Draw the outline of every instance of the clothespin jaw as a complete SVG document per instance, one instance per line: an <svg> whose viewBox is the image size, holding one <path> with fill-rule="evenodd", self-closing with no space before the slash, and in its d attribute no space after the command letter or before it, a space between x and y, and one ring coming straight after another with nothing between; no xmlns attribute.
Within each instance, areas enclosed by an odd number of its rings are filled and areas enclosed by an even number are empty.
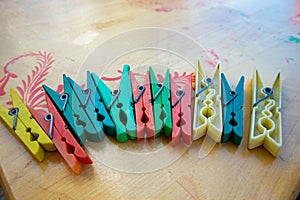
<svg viewBox="0 0 300 200"><path fill-rule="evenodd" d="M92 164L93 162L84 150L76 140L68 128L66 128L66 124L55 107L55 106L50 99L46 92L45 95L49 112L46 116L41 116L39 112L33 111L37 121L44 130L52 140L55 146L68 165L76 174L80 174L82 167L81 163Z"/></svg>
<svg viewBox="0 0 300 200"><path fill-rule="evenodd" d="M48 151L56 151L55 147L51 141L43 130L36 121L32 118L31 114L26 106L22 101L15 90L11 88L10 92L13 104L13 108L10 110L4 107L0 106L0 115L2 119L6 124L8 126L13 129L16 135L22 142L37 160L42 161L45 154L44 149Z"/></svg>
<svg viewBox="0 0 300 200"><path fill-rule="evenodd" d="M222 72L221 76L222 82L222 92L223 114L223 127L222 142L226 142L230 140L231 139L235 145L240 145L243 135L243 117L244 95L244 76L241 77L237 85L235 90L231 89L227 80L224 74Z"/></svg>
<svg viewBox="0 0 300 200"><path fill-rule="evenodd" d="M94 106L94 110L96 113L96 118L102 125L105 133L109 135L114 136L116 135L116 129L114 124L105 107L102 101L100 94L99 94L94 81L90 72L88 70L87 73L87 88L90 89L90 96L89 98Z"/></svg>
<svg viewBox="0 0 300 200"><path fill-rule="evenodd" d="M282 146L282 138L281 115L281 90L280 71L277 75L272 87L264 87L261 77L257 69L254 74L252 85L252 98L253 106L252 111L250 133L248 147L250 149L252 149L262 145L275 157L278 155Z"/></svg>
<svg viewBox="0 0 300 200"><path fill-rule="evenodd" d="M120 85L118 90L111 91L106 85L96 74L92 73L92 76L96 85L97 85L97 89L104 103L107 110L109 110L110 115L115 125L116 129L116 137L119 142L126 142L128 139L128 135L132 139L136 139L136 129L134 113L133 106L132 91L130 77L129 73L130 69L129 65L124 65Z"/></svg>
<svg viewBox="0 0 300 200"><path fill-rule="evenodd" d="M187 144L191 144L192 136L192 115L191 117L192 111L191 107L192 93L192 75L188 76L184 85L183 89L180 89L177 85L174 79L170 75L171 95L172 117L172 123L173 121L172 128L173 126L172 135L172 142L173 146L178 144L180 140L180 136L182 136L183 141Z"/></svg>
<svg viewBox="0 0 300 200"><path fill-rule="evenodd" d="M68 128L69 128L81 145L84 145L86 138L83 125L79 120L77 115L75 116L71 106L69 102L68 104L68 98L69 100L68 94L63 94L61 95L56 92L49 87L45 85L43 85L43 87L45 91L63 118L67 123Z"/></svg>
<svg viewBox="0 0 300 200"><path fill-rule="evenodd" d="M131 80L133 95L135 111L135 115L137 131L137 139L139 140L147 138L153 138L154 140L155 134L155 125L153 113L153 108L151 100L151 91L150 82L149 71L147 71L144 77L143 83L140 84L137 80L133 72L130 72L130 76Z"/></svg>
<svg viewBox="0 0 300 200"><path fill-rule="evenodd" d="M166 72L163 83L159 83L153 70L152 67L149 67L149 72L151 85L152 97L154 116L155 125L156 131L156 137L158 137L163 131L166 136L170 137L172 132L172 115L170 99L170 77L169 68Z"/></svg>
<svg viewBox="0 0 300 200"><path fill-rule="evenodd" d="M68 95L69 99L68 97L67 103L72 107L73 111L73 113L84 127L84 131L86 136L86 139L97 142L102 140L104 136L103 130L100 126L97 120L97 117L93 107L87 100L87 105L83 105L87 95L82 94L83 90L80 86L75 83L72 79L68 77L64 74L63 77L64 89L64 93Z"/></svg>
<svg viewBox="0 0 300 200"><path fill-rule="evenodd" d="M193 140L196 140L203 136L207 133L215 142L220 142L222 134L222 129L223 125L222 120L222 105L220 97L221 95L221 83L220 68L220 64L217 65L213 78L205 77L200 61L198 61L198 70L196 74L196 93L194 110L193 133Z"/></svg>

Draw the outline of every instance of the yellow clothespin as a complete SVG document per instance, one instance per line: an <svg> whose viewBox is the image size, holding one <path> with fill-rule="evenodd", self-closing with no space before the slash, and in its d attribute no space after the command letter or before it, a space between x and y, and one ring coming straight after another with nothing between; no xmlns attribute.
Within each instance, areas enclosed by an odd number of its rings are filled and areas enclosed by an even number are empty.
<svg viewBox="0 0 300 200"><path fill-rule="evenodd" d="M51 140L31 115L30 111L28 109L19 96L15 90L11 88L10 90L13 106L13 108L9 110L7 108L0 106L0 116L7 126L13 129L17 136L24 144L37 160L42 161L44 158L44 153L45 155L44 149L48 151L55 151L56 149Z"/></svg>
<svg viewBox="0 0 300 200"><path fill-rule="evenodd" d="M196 82L194 114L193 131L193 140L196 140L203 136L207 134L199 153L199 158L204 158L212 149L215 144L221 140L223 123L222 122L222 114L221 91L221 85L220 64L218 64L215 72L213 78L206 77L201 66L200 61L198 61L198 70L196 74Z"/></svg>
<svg viewBox="0 0 300 200"><path fill-rule="evenodd" d="M263 144L264 147L275 157L278 155L282 145L282 138L281 115L281 94L280 71L277 75L272 87L264 87L261 77L258 71L256 69L252 82L253 86L252 91L253 96L252 97L253 104L251 121L250 134L249 139L248 148L251 149L255 148Z"/></svg>

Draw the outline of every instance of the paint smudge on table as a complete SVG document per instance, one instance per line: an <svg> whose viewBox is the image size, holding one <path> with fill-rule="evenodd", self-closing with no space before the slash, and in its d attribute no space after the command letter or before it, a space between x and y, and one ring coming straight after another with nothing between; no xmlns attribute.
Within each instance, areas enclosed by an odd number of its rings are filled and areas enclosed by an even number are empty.
<svg viewBox="0 0 300 200"><path fill-rule="evenodd" d="M135 5L146 9L150 9L155 11L158 12L171 12L175 10L189 10L194 9L205 6L207 4L204 2L186 1L173 0L161 1L156 0L152 1L142 0L128 0L128 1L131 5Z"/></svg>
<svg viewBox="0 0 300 200"><path fill-rule="evenodd" d="M289 19L289 20L295 24L299 25L300 23L300 14L298 14L294 16Z"/></svg>
<svg viewBox="0 0 300 200"><path fill-rule="evenodd" d="M285 59L286 63L290 64L291 62L289 61L294 61L296 59L289 57L291 58L286 57Z"/></svg>
<svg viewBox="0 0 300 200"><path fill-rule="evenodd" d="M206 60L206 64L207 62L210 66L214 67L221 61L220 56L216 53L214 49L209 50L207 51L209 54L211 58L211 60ZM227 62L228 62L228 59L224 58L223 57L222 61Z"/></svg>
<svg viewBox="0 0 300 200"><path fill-rule="evenodd" d="M300 43L300 38L290 35L291 36L287 36L289 37L283 42L288 43Z"/></svg>

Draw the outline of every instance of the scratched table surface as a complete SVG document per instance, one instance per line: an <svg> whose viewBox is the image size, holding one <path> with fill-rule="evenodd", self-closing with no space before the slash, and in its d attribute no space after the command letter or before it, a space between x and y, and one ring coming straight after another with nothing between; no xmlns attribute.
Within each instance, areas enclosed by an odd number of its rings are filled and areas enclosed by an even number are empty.
<svg viewBox="0 0 300 200"><path fill-rule="evenodd" d="M201 60L205 71L211 74L214 70L217 62L221 62L222 70L231 84L235 85L242 74L246 76L245 91L244 137L240 146L229 143L218 143L205 159L198 159L198 152L203 142L203 138L193 142L186 152L175 162L155 172L134 174L118 171L96 161L92 166L84 166L81 175L75 175L67 166L58 152L47 153L44 162L35 161L21 143L0 123L0 168L1 184L8 199L295 199L300 190L300 113L299 103L300 47L300 1L230 1L205 1L201 0L177 1L148 1L140 0L118 1L58 1L0 1L0 104L10 108L9 88L16 88L28 105L34 107L43 106L34 90L39 84L44 83L61 92L62 74L65 73L72 77L76 77L83 62L94 49L111 37L132 29L147 27L158 27L171 29L187 35L203 47L209 60ZM278 157L274 158L262 147L251 150L247 149L250 121L251 78L256 67L261 72L264 82L270 85L279 69L282 74L282 122L283 146ZM117 69L110 69L118 77ZM195 66L198 58L194 57Z"/></svg>

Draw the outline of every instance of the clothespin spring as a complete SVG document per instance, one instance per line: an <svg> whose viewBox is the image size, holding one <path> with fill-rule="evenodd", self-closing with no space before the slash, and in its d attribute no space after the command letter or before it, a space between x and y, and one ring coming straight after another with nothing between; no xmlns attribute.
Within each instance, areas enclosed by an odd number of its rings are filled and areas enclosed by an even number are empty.
<svg viewBox="0 0 300 200"><path fill-rule="evenodd" d="M60 96L60 100L63 100L64 102L62 109L62 111L64 111L66 107L67 103L69 97L68 94L63 94Z"/></svg>
<svg viewBox="0 0 300 200"><path fill-rule="evenodd" d="M155 101L160 93L163 91L164 87L164 85L160 83L156 84L159 85L157 86L161 88L157 91L157 92L152 99L152 101Z"/></svg>
<svg viewBox="0 0 300 200"><path fill-rule="evenodd" d="M225 103L225 107L226 106L234 100L238 95L238 93L236 91L232 90L230 92L229 90L229 95L233 97L229 100L229 101Z"/></svg>
<svg viewBox="0 0 300 200"><path fill-rule="evenodd" d="M214 80L209 77L208 76L205 80L205 82L208 84L206 86L199 90L198 91L195 96L198 97L200 93L201 93L209 88L214 82Z"/></svg>
<svg viewBox="0 0 300 200"><path fill-rule="evenodd" d="M88 102L88 98L89 99L91 93L91 89L89 88L82 90L82 94L86 95L86 98L84 102L83 107L87 107L86 106Z"/></svg>
<svg viewBox="0 0 300 200"><path fill-rule="evenodd" d="M50 123L50 125L48 135L50 138L51 139L53 139L52 131L53 129L53 117L52 113L50 113L46 115L44 119L46 120L44 121L49 121Z"/></svg>
<svg viewBox="0 0 300 200"><path fill-rule="evenodd" d="M179 102L183 97L185 94L186 93L182 90L178 90L177 92L176 90L176 94L178 97L174 104L173 103L172 108L174 108Z"/></svg>
<svg viewBox="0 0 300 200"><path fill-rule="evenodd" d="M138 90L140 90L140 92L136 98L135 97L134 103L137 103L140 98L144 92L145 91L145 87L144 86L140 86L139 85Z"/></svg>
<svg viewBox="0 0 300 200"><path fill-rule="evenodd" d="M115 90L114 91L113 89L112 94L114 97L108 106L108 109L109 111L117 99L120 94L121 91L117 89Z"/></svg>
<svg viewBox="0 0 300 200"><path fill-rule="evenodd" d="M13 108L9 110L8 114L12 116L14 116L13 125L13 130L16 130L17 120L19 109L17 108Z"/></svg>
<svg viewBox="0 0 300 200"><path fill-rule="evenodd" d="M266 94L266 96L264 96L264 97L260 99L256 102L253 104L253 107L257 106L258 104L272 95L274 91L273 90L273 89L269 87L266 87L262 89L262 92Z"/></svg>

